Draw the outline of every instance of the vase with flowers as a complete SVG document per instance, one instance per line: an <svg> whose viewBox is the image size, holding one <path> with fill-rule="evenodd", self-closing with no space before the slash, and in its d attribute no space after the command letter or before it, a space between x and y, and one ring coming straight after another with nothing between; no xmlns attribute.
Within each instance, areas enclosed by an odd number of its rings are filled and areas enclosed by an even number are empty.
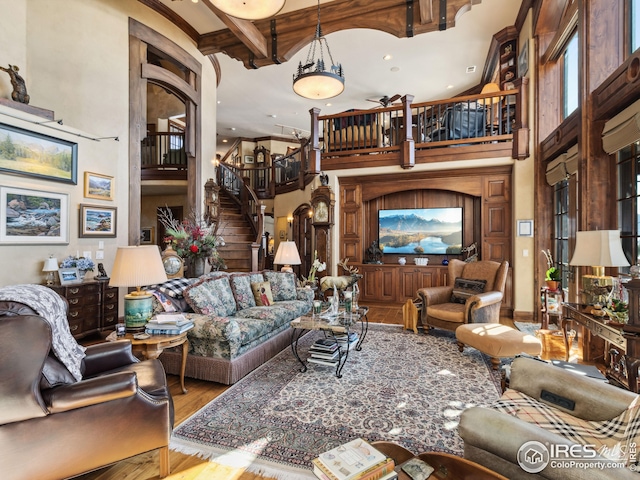
<svg viewBox="0 0 640 480"><path fill-rule="evenodd" d="M312 288L317 288L317 284L316 273L326 270L326 262L320 262L316 251L314 251L314 255L312 264L310 268L309 275L306 277L302 277L303 281L303 285Z"/></svg>
<svg viewBox="0 0 640 480"><path fill-rule="evenodd" d="M218 247L225 245L224 240L217 232L219 223L211 223L207 222L194 213L181 222L174 218L171 209L159 209L158 218L165 228L166 234L164 239L165 243L170 244L177 254L184 259L187 266L187 276L197 278L205 273L205 264L208 260L212 270L220 270L226 268L224 261L218 251Z"/></svg>
<svg viewBox="0 0 640 480"><path fill-rule="evenodd" d="M81 279L84 279L87 271L93 271L95 267L95 263L89 258L81 257L70 255L62 260L60 264L60 268L77 268Z"/></svg>

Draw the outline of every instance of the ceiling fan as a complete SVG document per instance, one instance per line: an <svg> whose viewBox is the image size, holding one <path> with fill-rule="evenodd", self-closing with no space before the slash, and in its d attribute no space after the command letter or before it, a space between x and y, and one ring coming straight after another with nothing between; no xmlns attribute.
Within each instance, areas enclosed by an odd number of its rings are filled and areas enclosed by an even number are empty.
<svg viewBox="0 0 640 480"><path fill-rule="evenodd" d="M368 101L376 103L379 103L381 106L386 107L403 97L399 94L396 94L391 97L390 97L386 95L379 99L365 99Z"/></svg>

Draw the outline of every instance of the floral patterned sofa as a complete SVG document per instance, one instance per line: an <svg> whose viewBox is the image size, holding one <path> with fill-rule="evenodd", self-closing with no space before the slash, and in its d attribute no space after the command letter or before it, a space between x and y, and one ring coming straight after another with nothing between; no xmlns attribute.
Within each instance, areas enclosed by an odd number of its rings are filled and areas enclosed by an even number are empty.
<svg viewBox="0 0 640 480"><path fill-rule="evenodd" d="M310 311L313 299L313 290L296 287L295 274L287 272L265 271L252 273L213 272L197 279L189 285L188 280L181 283L187 286L182 290L183 302L178 298L180 289L175 289L176 281L169 287L161 285L150 287L153 291L160 291L172 297L171 303L179 309L187 310L190 306L192 311L184 315L194 322L194 328L188 331L189 348L185 376L231 385L290 345L290 321ZM168 350L159 357L168 373L178 374L181 366L181 352ZM254 289L266 284L271 291L273 302L269 305L259 305L254 294Z"/></svg>

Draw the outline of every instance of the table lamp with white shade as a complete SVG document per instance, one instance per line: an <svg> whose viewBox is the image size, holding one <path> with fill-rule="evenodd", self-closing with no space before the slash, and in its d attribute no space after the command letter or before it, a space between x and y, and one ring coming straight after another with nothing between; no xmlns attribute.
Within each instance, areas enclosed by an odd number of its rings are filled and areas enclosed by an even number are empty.
<svg viewBox="0 0 640 480"><path fill-rule="evenodd" d="M51 286L55 284L55 272L57 272L59 268L58 266L58 262L57 258L53 257L53 255L49 255L51 256L44 262L43 270L42 271L46 273L45 281L47 286Z"/></svg>
<svg viewBox="0 0 640 480"><path fill-rule="evenodd" d="M128 246L118 247L109 285L115 287L135 287L136 290L124 296L125 323L127 330L142 330L153 314L152 295L140 289L143 286L166 282L167 278L158 247L154 245L144 245L140 246Z"/></svg>
<svg viewBox="0 0 640 480"><path fill-rule="evenodd" d="M592 266L592 274L582 275L582 283L584 296L583 303L590 304L602 303L607 290L611 289L613 285L613 277L604 275L604 267L617 267L630 266L622 248L619 230L596 230L594 231L580 231L576 233L576 243L574 253L570 262L570 266Z"/></svg>
<svg viewBox="0 0 640 480"><path fill-rule="evenodd" d="M279 244L274 260L274 265L283 265L280 271L287 272L293 272L291 265L300 265L301 261L295 241L284 241Z"/></svg>

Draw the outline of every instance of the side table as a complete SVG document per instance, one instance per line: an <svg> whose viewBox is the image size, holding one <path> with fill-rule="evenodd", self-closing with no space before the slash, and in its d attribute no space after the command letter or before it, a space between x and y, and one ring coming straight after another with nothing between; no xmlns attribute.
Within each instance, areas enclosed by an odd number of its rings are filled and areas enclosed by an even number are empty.
<svg viewBox="0 0 640 480"><path fill-rule="evenodd" d="M394 460L398 476L398 480L410 480L410 477L400 469L399 465L416 456L431 466L436 470L428 477L428 480L440 480L444 479L459 480L508 480L507 478L481 465L466 459L445 453L435 452L428 452L415 455L408 450L401 446L392 442L382 441L371 442L373 447Z"/></svg>
<svg viewBox="0 0 640 480"><path fill-rule="evenodd" d="M117 337L114 332L107 337L108 341L126 340L130 340L132 344L132 351L139 354L145 359L157 359L164 349L181 346L182 352L182 357L180 373L180 383L183 394L187 394L187 389L185 388L184 377L189 344L186 332L175 335L152 335L146 339L135 339L133 333L126 333L126 336Z"/></svg>

